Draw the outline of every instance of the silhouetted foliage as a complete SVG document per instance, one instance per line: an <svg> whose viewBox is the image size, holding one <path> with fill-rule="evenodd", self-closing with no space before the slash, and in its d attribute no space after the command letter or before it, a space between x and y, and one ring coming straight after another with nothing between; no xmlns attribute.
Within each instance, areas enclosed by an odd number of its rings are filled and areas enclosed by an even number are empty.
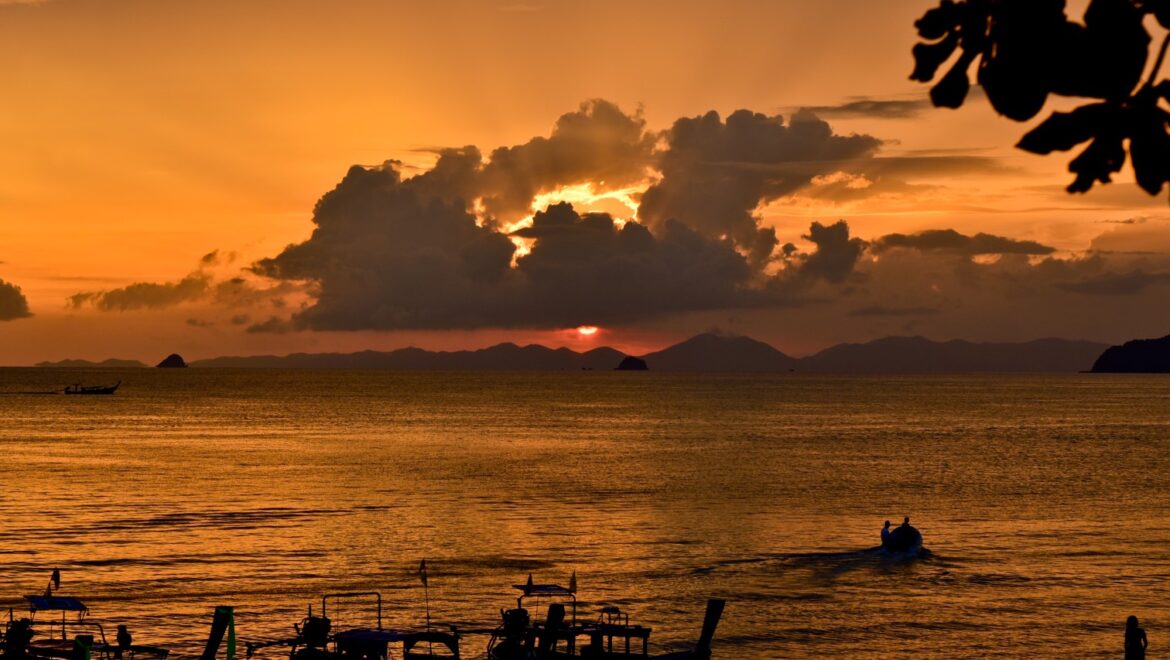
<svg viewBox="0 0 1170 660"><path fill-rule="evenodd" d="M1151 195L1159 193L1170 178L1170 115L1158 102L1170 99L1170 81L1156 81L1170 36L1163 42L1149 79L1142 82L1152 40L1142 21L1151 13L1163 27L1170 28L1170 0L1091 0L1081 24L1066 19L1065 0L942 0L939 6L926 12L915 24L924 42L912 48L916 63L911 80L932 82L940 69L959 52L955 62L930 91L932 102L938 107L960 108L968 94L970 67L978 61L976 76L995 111L1011 119L1024 122L1039 114L1049 95L1102 99L1069 112L1055 112L1023 137L1017 147L1038 154L1067 151L1087 142L1088 146L1068 165L1075 178L1068 188L1069 192L1087 192L1096 182L1109 183L1125 162L1127 141L1138 184Z"/></svg>

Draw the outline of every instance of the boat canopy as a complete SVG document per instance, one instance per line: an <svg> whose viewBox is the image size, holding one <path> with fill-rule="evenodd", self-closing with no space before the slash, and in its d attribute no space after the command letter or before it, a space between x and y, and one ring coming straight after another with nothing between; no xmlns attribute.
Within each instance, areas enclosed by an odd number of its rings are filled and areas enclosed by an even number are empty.
<svg viewBox="0 0 1170 660"><path fill-rule="evenodd" d="M574 592L567 588L553 584L521 584L519 585L513 585L513 587L523 592L525 596L544 596L567 597L575 597Z"/></svg>
<svg viewBox="0 0 1170 660"><path fill-rule="evenodd" d="M71 597L26 595L25 598L29 603L30 611L34 612L39 611L67 611L87 613L89 609L79 599Z"/></svg>
<svg viewBox="0 0 1170 660"><path fill-rule="evenodd" d="M354 629L337 633L334 638L340 641L375 642L382 643L395 643L410 639L414 639L427 634L419 631L408 631L365 629Z"/></svg>

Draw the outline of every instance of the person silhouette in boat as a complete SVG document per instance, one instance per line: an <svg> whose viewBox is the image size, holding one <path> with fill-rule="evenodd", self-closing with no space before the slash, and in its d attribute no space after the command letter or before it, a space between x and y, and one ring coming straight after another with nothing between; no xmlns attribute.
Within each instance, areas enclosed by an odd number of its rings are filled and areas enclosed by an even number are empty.
<svg viewBox="0 0 1170 660"><path fill-rule="evenodd" d="M922 537L920 532L910 525L910 520L907 515L899 527L891 529L889 521L885 522L882 531L882 549L887 553L900 556L907 553L916 553L922 548Z"/></svg>
<svg viewBox="0 0 1170 660"><path fill-rule="evenodd" d="M1138 618L1131 614L1127 619L1126 624L1124 648L1124 656L1125 660L1144 660L1146 656L1146 650L1148 646L1148 641L1145 630L1139 626Z"/></svg>

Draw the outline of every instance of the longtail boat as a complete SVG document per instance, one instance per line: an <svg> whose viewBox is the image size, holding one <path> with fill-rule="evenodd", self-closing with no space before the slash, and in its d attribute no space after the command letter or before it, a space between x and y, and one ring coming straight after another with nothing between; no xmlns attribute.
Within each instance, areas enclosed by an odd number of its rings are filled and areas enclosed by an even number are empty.
<svg viewBox="0 0 1170 660"><path fill-rule="evenodd" d="M272 647L286 647L290 660L384 660L390 656L408 660L436 659L443 660L460 660L459 631L453 626L448 633L426 629L389 629L382 626L382 595L378 592L352 592L322 595L320 615L316 617L310 608L306 617L298 624L294 624L295 636L283 639L253 642L246 642L246 657L251 659L257 651ZM328 615L329 601L341 599L352 600L356 598L376 599L376 616L373 627L363 627L334 631L332 621ZM397 654L391 655L391 647L399 649Z"/></svg>
<svg viewBox="0 0 1170 660"><path fill-rule="evenodd" d="M114 394L122 382L118 381L117 383L111 386L84 386L80 384L76 384L68 386L62 392L68 395L110 395Z"/></svg>
<svg viewBox="0 0 1170 660"><path fill-rule="evenodd" d="M515 608L501 611L501 623L489 641L487 655L490 660L566 660L574 658L590 658L600 660L629 660L635 658L655 660L706 660L711 658L711 643L726 602L719 599L709 599L699 639L692 649L680 652L652 655L648 646L652 628L630 623L629 616L614 606L602 607L597 620L586 622L577 621L576 576L571 580L569 588L554 584L534 584L530 575L528 583L513 586L522 591ZM533 621L524 599L550 599L543 624ZM567 621L566 605L569 609Z"/></svg>
<svg viewBox="0 0 1170 660"><path fill-rule="evenodd" d="M4 659L52 659L97 658L104 660L130 660L140 655L162 659L167 657L169 650L160 647L134 644L131 634L125 625L118 625L114 641L107 639L105 629L101 622L87 619L90 610L78 597L54 595L54 590L60 588L60 572L55 569L43 595L28 595L24 597L28 604L28 617L16 618L14 610L10 608L8 620L5 624L2 649ZM42 612L48 614L37 619Z"/></svg>

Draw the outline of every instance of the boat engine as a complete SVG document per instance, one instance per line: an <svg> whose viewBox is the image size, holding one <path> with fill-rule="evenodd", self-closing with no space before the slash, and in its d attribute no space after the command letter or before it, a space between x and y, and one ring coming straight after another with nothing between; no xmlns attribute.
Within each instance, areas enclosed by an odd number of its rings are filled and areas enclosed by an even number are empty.
<svg viewBox="0 0 1170 660"><path fill-rule="evenodd" d="M489 643L488 654L489 658L500 659L521 658L526 656L526 651L533 641L530 636L530 616L527 610L523 607L507 610L501 610L502 624L493 634Z"/></svg>
<svg viewBox="0 0 1170 660"><path fill-rule="evenodd" d="M34 634L31 619L23 618L10 623L4 636L3 649L5 658L22 658L29 657L28 650L28 645L31 641Z"/></svg>
<svg viewBox="0 0 1170 660"><path fill-rule="evenodd" d="M329 618L314 616L310 613L298 626L294 626L298 634L292 657L296 660L316 660L329 657L326 647L328 643L331 629L331 622ZM297 650L296 645L302 645L305 647Z"/></svg>
<svg viewBox="0 0 1170 660"><path fill-rule="evenodd" d="M310 615L302 621L299 632L305 646L312 648L323 648L327 644L331 627L331 620L326 617L318 617Z"/></svg>

